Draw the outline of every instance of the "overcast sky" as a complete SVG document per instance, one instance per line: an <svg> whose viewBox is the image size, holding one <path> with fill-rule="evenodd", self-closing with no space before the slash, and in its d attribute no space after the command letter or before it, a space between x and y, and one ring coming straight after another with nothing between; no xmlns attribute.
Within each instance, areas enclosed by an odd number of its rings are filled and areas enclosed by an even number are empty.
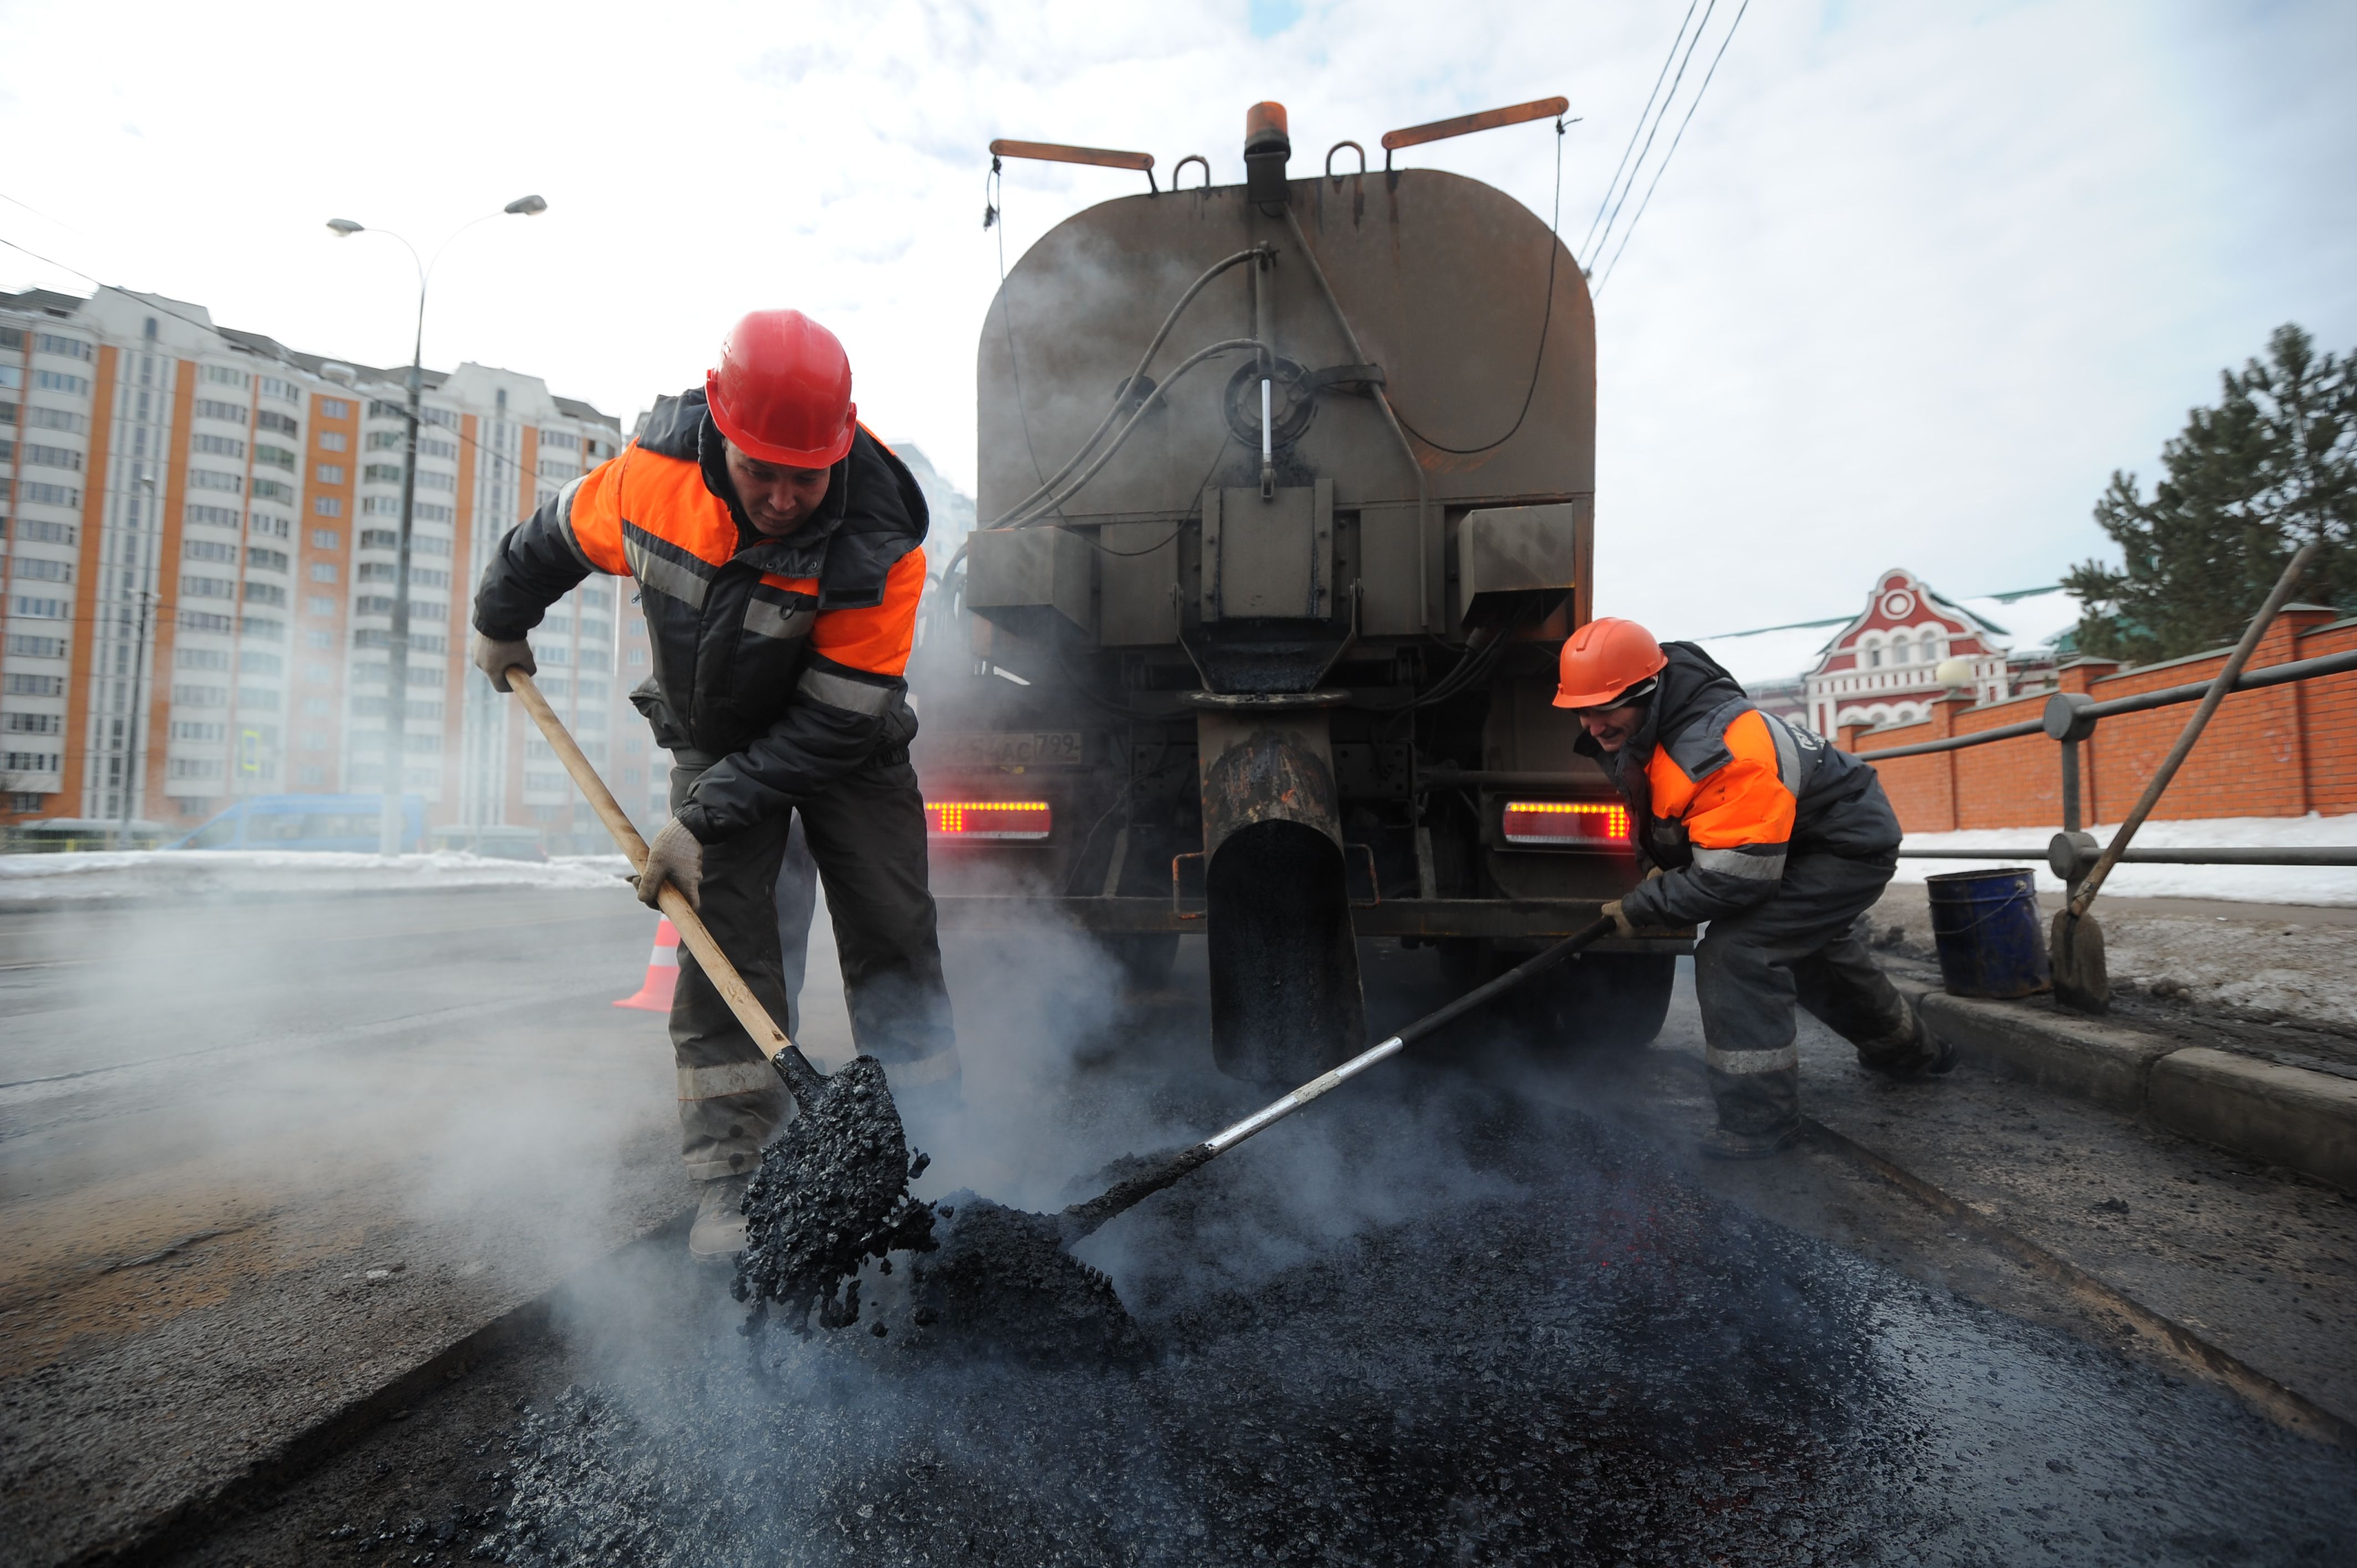
<svg viewBox="0 0 2357 1568"><path fill-rule="evenodd" d="M155 5L0 0L0 236L61 263L0 248L0 285L88 290L76 272L210 306L217 320L364 363L406 360L414 274L396 244L327 233L331 215L402 231L423 248L523 192L544 194L547 214L486 222L457 242L435 276L425 353L525 370L621 417L699 378L727 323L747 307L793 303L834 327L851 349L864 418L972 485L975 336L998 277L1000 233L982 229L988 141L998 134L1208 156L1220 183L1241 180L1242 113L1263 96L1289 104L1298 175L1334 140L1560 91L1582 117L1563 144L1563 231L1578 248L1684 16L1686 2L1574 5L1524 0L785 5ZM2105 547L2088 510L2114 467L2153 473L2160 444L2277 323L2298 320L2335 349L2357 346L2355 6L2348 4L1752 2L1598 305L1598 607L1693 636L1847 612L1886 565L1911 566L1954 597L2033 585ZM1486 178L1548 213L1555 138L1539 124L1414 150L1405 160ZM1134 190L1134 175L1010 163L1005 190L1006 258L1082 206ZM1699 0L1714 13L1652 156L1665 150L1742 0Z"/></svg>

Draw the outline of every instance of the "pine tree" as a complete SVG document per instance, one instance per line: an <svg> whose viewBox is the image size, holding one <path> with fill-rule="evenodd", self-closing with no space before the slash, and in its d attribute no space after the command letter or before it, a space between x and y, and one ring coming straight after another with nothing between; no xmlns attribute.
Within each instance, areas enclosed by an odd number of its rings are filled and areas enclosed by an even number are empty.
<svg viewBox="0 0 2357 1568"><path fill-rule="evenodd" d="M2191 409L2184 432L2162 449L2164 474L2147 501L2136 474L2115 472L2093 515L2124 554L2119 569L2091 560L2072 570L2063 585L2083 605L2077 642L2085 652L2136 661L2174 658L2232 643L2299 545L2314 538L2325 545L2298 596L2357 614L2357 366L2350 356L2317 355L2309 334L2287 324L2270 335L2267 360L2222 372L2222 399L2217 407Z"/></svg>

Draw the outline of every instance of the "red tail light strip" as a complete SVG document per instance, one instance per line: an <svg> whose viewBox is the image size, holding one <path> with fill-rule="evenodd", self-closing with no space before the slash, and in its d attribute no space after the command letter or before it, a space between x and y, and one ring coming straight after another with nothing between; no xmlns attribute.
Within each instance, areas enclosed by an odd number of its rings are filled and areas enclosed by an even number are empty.
<svg viewBox="0 0 2357 1568"><path fill-rule="evenodd" d="M1508 800L1503 807L1502 835L1507 844L1536 846L1605 845L1626 843L1631 838L1631 817L1624 804L1598 802Z"/></svg>
<svg viewBox="0 0 2357 1568"><path fill-rule="evenodd" d="M1050 837L1052 812L1049 803L1042 801L928 801L924 807L929 838L967 840L1016 841L1040 841Z"/></svg>

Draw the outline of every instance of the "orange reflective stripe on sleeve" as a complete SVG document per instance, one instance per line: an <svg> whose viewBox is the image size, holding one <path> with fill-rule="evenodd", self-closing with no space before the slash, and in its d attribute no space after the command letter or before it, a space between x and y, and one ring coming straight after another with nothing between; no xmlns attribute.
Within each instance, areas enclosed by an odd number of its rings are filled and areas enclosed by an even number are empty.
<svg viewBox="0 0 2357 1568"><path fill-rule="evenodd" d="M1722 738L1733 759L1698 782L1682 812L1690 844L1698 850L1751 845L1781 846L1791 841L1798 801L1781 776L1776 746L1763 714L1747 709L1729 724Z"/></svg>
<svg viewBox="0 0 2357 1568"><path fill-rule="evenodd" d="M917 608L926 583L925 556L922 548L912 548L890 568L879 605L821 612L810 636L813 652L847 668L896 678L903 674L912 649Z"/></svg>
<svg viewBox="0 0 2357 1568"><path fill-rule="evenodd" d="M619 492L624 467L636 451L635 445L621 456L604 462L575 483L565 521L578 551L597 570L611 575L628 575L622 539Z"/></svg>

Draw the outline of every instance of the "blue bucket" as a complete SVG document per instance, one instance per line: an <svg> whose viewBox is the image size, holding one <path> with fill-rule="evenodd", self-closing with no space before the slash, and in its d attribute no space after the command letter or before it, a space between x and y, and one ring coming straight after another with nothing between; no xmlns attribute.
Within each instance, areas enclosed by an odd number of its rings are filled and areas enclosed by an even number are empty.
<svg viewBox="0 0 2357 1568"><path fill-rule="evenodd" d="M1967 871L1927 877L1931 922L1946 993L1960 996L2012 999L2049 991L2051 984L2048 952L2041 928L2031 868Z"/></svg>

